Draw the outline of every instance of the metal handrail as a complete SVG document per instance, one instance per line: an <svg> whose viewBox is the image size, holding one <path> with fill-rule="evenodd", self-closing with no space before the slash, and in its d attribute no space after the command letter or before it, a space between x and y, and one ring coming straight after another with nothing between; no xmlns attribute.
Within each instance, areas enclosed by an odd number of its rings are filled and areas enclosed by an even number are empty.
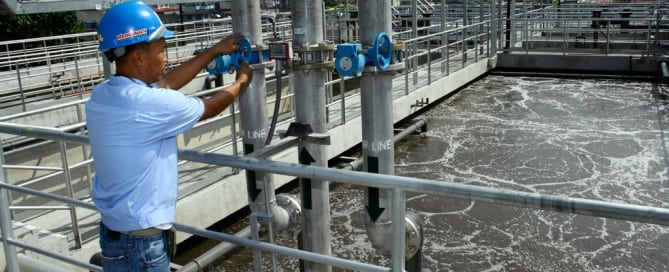
<svg viewBox="0 0 669 272"><path fill-rule="evenodd" d="M351 269L358 271L390 271L388 268L349 260L286 247L238 237L233 235L200 229L184 224L175 223L174 226L180 231L199 236L225 242L233 243L240 246L246 246L254 249L282 254L287 256L320 263ZM41 197L92 210L97 211L94 205L89 202L64 197L5 183L0 180L0 189L4 189L16 191ZM14 245L78 266L95 271L102 271L101 267L83 263L75 259L56 254L50 252L10 238L9 242ZM4 229L1 233L5 233Z"/></svg>
<svg viewBox="0 0 669 272"><path fill-rule="evenodd" d="M456 198L472 201L479 201L502 205L547 210L553 211L663 225L669 225L669 209L620 203L525 192L464 184L451 181L440 181L343 170L265 160L251 157L240 157L189 150L179 150L179 156L187 160L215 165L307 178L329 180L335 182L371 187L408 191ZM199 229L178 223L174 225L180 230L205 237L251 247L255 249L277 253L321 263L364 271L390 271L386 268L279 246ZM88 143L88 137L81 135L67 134L57 130L39 127L23 127L0 122L0 133L17 133L45 139L83 144ZM8 184L3 180L0 185L4 189L10 190L47 198L94 210L92 203ZM9 238L8 242L20 247L24 246ZM2 234L11 233L12 229L3 229ZM0 207L5 210L10 207Z"/></svg>
<svg viewBox="0 0 669 272"><path fill-rule="evenodd" d="M483 27L491 28L488 20L483 22L477 23L464 26L460 26L419 37L410 38L405 41L405 44L413 44L425 46L421 48L428 51L417 51L413 54L406 57L404 61L406 65L402 75L398 76L404 79L405 95L409 93L409 85L414 86L419 85L416 83L410 83L409 75L412 74L416 79L419 73L428 73L428 84L432 83L431 72L432 64L445 64L446 69L440 73L440 77L448 76L451 72L451 61L459 57L463 60L462 65L455 64L453 71L465 67L465 61L464 54L474 50L475 60L478 60L476 53L477 48L467 49L466 42L470 40L475 40L477 45L482 45L488 48L488 54L490 54L490 39L485 39L485 34L478 32L478 28ZM515 29L519 33L524 33L531 30L535 33L543 29L548 30L548 28L532 28L532 25L540 25L547 22L564 22L565 18L557 18L553 17L541 18L537 17L525 18L517 17L512 19L515 25L521 25ZM327 110L330 111L330 107L339 103L341 111L341 124L346 123L346 100L360 94L357 92L348 93L342 92L339 98L327 104ZM449 35L457 37L457 40L451 43L447 40L445 43L432 49L430 44L433 39L438 39L444 36L448 37ZM421 56L428 56L427 63L420 65L412 66L408 63ZM79 106L85 103L86 99L52 107L48 109L50 110L74 105ZM446 55L438 59L433 59L429 57L431 52L445 49ZM9 128L19 135L27 136L32 134L35 130L29 132L25 131L20 127ZM457 49L466 49L458 54L449 54L448 49L453 47ZM326 85L331 86L335 84L339 84L343 87L343 79L329 81ZM37 112L46 112L49 110L42 109L32 112L26 112L11 117L24 116ZM395 33L394 37L405 35L413 36L413 29L402 33ZM48 133L65 133L61 130L56 129L45 131ZM524 39L530 42L534 35L521 35ZM432 27L418 28L426 31L436 29ZM559 202L564 203L569 203L569 199L566 200L560 199ZM530 51L529 46L525 46L522 50ZM500 37L499 43L502 44L504 37ZM647 39L646 46L648 47L651 39ZM43 127L39 127L36 131L49 128ZM232 117L228 114L221 117L224 118ZM335 181L338 179L329 177L327 179ZM485 44L479 43L483 37ZM512 46L511 51L519 47ZM87 144L84 139L80 144ZM0 127L6 125L5 123L0 123ZM561 49L564 55L567 50ZM589 21L592 19L583 19L583 21ZM6 118L0 118L0 120L9 120ZM179 50L174 53L178 56ZM66 141L64 138L57 141ZM535 11L533 14L539 16ZM500 18L500 22L505 19ZM607 35L607 45L609 39ZM35 129L33 125L30 129ZM411 47L406 46L407 50ZM378 184L373 186L380 187ZM334 124L332 121L329 125ZM288 97L292 97L291 93ZM90 160L85 162L90 163ZM553 200L548 199L549 202ZM540 202L542 200L535 200ZM566 209L564 207L559 209ZM503 201L509 201L508 199Z"/></svg>

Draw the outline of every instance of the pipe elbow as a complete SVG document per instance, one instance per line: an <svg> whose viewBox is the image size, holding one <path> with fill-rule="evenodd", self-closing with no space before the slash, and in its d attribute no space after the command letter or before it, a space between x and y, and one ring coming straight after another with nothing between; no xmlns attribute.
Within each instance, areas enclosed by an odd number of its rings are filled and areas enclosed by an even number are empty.
<svg viewBox="0 0 669 272"><path fill-rule="evenodd" d="M373 248L376 250L377 254L384 255L388 255L392 250L393 243L393 239L389 239L392 235L391 231L392 221L389 220L385 221L378 220L377 222L373 222L369 217L367 217L366 226L368 237Z"/></svg>
<svg viewBox="0 0 669 272"><path fill-rule="evenodd" d="M393 243L391 227L392 221L374 222L368 217L366 227L368 236L373 248L377 251L378 254L387 255L392 251ZM423 240L422 221L419 215L413 212L407 211L405 218L405 259L407 260L411 258L422 248Z"/></svg>
<svg viewBox="0 0 669 272"><path fill-rule="evenodd" d="M296 237L301 230L302 226L302 207L299 198L291 194L280 194L276 196L277 203L276 224L277 230L282 234L292 238Z"/></svg>

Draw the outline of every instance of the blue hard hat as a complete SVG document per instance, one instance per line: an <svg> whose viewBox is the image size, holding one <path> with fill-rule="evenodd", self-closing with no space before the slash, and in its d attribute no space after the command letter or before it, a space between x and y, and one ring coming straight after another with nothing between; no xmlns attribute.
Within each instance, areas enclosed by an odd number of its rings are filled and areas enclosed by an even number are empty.
<svg viewBox="0 0 669 272"><path fill-rule="evenodd" d="M99 23L98 32L99 50L106 51L117 48L144 42L152 42L164 38L173 36L173 32L167 29L153 9L141 1L127 1L114 6L104 14Z"/></svg>

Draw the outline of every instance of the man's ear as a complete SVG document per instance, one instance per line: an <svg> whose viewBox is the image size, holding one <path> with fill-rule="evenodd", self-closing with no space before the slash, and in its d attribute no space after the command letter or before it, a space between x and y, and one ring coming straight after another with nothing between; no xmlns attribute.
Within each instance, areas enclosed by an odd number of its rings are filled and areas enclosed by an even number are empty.
<svg viewBox="0 0 669 272"><path fill-rule="evenodd" d="M141 48L136 48L133 50L131 50L131 56L130 54L131 61L133 66L138 67L144 67L146 64L147 57L146 52L146 50L142 50Z"/></svg>

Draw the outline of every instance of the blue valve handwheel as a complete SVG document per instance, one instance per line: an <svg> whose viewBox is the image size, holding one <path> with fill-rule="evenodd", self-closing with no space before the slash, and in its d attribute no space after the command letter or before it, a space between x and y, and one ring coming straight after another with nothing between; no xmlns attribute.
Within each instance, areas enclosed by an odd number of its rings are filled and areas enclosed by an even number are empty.
<svg viewBox="0 0 669 272"><path fill-rule="evenodd" d="M387 69L391 62L392 58L392 43L391 38L386 32L382 32L376 37L372 55L371 57L375 58L375 64L377 68L383 71Z"/></svg>
<svg viewBox="0 0 669 272"><path fill-rule="evenodd" d="M246 38L244 37L240 37L235 41L239 46L239 48L237 52L232 54L235 54L235 61L233 63L236 69L239 69L240 67L244 62L251 63L252 55L252 50L250 41Z"/></svg>
<svg viewBox="0 0 669 272"><path fill-rule="evenodd" d="M233 64L233 59L234 58L229 55L217 55L205 68L209 74L216 75L221 75L227 72L229 72L229 70Z"/></svg>
<svg viewBox="0 0 669 272"><path fill-rule="evenodd" d="M232 73L241 66L244 62L251 63L252 58L253 54L250 42L246 37L240 37L234 42L240 46L237 51L232 53L228 55L219 55L211 62L205 67L208 72L213 75L220 75L226 73Z"/></svg>

